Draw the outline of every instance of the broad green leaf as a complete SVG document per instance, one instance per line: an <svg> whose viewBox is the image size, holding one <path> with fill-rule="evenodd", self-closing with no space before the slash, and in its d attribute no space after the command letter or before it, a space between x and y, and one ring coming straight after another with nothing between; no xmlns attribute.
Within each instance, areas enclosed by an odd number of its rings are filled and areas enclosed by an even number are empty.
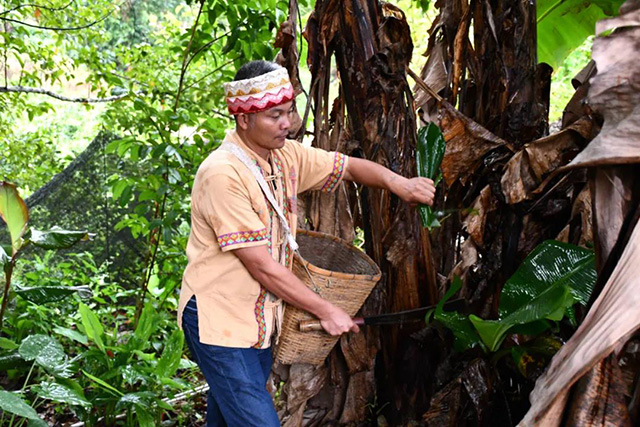
<svg viewBox="0 0 640 427"><path fill-rule="evenodd" d="M91 238L90 234L86 231L76 231L64 230L58 227L53 227L51 230L41 231L35 229L31 229L29 239L34 245L47 249L64 249L69 248L81 241L85 241Z"/></svg>
<svg viewBox="0 0 640 427"><path fill-rule="evenodd" d="M2 411L22 417L36 420L40 419L36 411L30 406L17 394L8 391L0 390L0 408Z"/></svg>
<svg viewBox="0 0 640 427"><path fill-rule="evenodd" d="M573 50L583 44L587 37L595 35L595 23L599 20L617 15L620 6L625 0L539 0L536 3L537 19L538 62L544 62L550 65L556 70Z"/></svg>
<svg viewBox="0 0 640 427"><path fill-rule="evenodd" d="M97 316L87 305L80 303L79 305L79 309L83 326L88 337L91 340L97 345L100 350L104 352L105 350L104 344L102 340L102 336L104 332L104 330Z"/></svg>
<svg viewBox="0 0 640 427"><path fill-rule="evenodd" d="M86 298L91 296L91 289L87 286L79 286L75 287L65 286L43 286L39 287L16 287L15 293L25 299L38 305L47 303L60 301L75 293L77 293Z"/></svg>
<svg viewBox="0 0 640 427"><path fill-rule="evenodd" d="M509 329L516 325L521 325L537 321L541 319L546 319L558 321L562 319L567 308L574 304L574 299L568 286L564 285L550 287L542 293L532 299L505 317L499 320L484 320L474 315L470 315L469 318L478 332L483 341L490 351L496 351L504 339Z"/></svg>
<svg viewBox="0 0 640 427"><path fill-rule="evenodd" d="M150 337L157 328L158 324L156 321L156 312L152 301L148 301L142 311L138 324L134 333L134 337L136 342L135 349L143 350L148 345Z"/></svg>
<svg viewBox="0 0 640 427"><path fill-rule="evenodd" d="M49 424L45 421L39 418L37 419L29 419L29 421L27 425L27 427L49 427Z"/></svg>
<svg viewBox="0 0 640 427"><path fill-rule="evenodd" d="M587 304L597 278L595 267L595 256L593 251L577 246L556 241L548 240L537 246L526 258L511 278L507 280L501 293L499 308L499 317L502 318L512 313L524 304L541 294L551 287L567 285L576 301L583 305Z"/></svg>
<svg viewBox="0 0 640 427"><path fill-rule="evenodd" d="M419 177L429 178L435 181L440 169L440 166L444 156L446 145L443 135L438 126L430 122L427 126L420 128L418 132L416 155L417 172ZM422 226L431 230L432 228L439 227L440 223L432 211L431 207L424 205L420 205L419 210Z"/></svg>
<svg viewBox="0 0 640 427"><path fill-rule="evenodd" d="M54 374L64 377L68 377L73 374L72 369L73 367L59 342L55 338L45 335L38 334L29 336L23 340L18 350L21 357L25 360L30 361L34 360L39 365L50 371Z"/></svg>
<svg viewBox="0 0 640 427"><path fill-rule="evenodd" d="M25 231L29 216L27 207L23 200L19 195L15 185L2 181L0 183L0 216L7 225L11 238L12 254L15 254L19 249L21 245L21 238Z"/></svg>
<svg viewBox="0 0 640 427"><path fill-rule="evenodd" d="M91 374L90 374L84 370L82 370L83 374L96 383L105 389L121 397L125 395L120 391L103 380Z"/></svg>
<svg viewBox="0 0 640 427"><path fill-rule="evenodd" d="M78 393L77 391L60 384L51 382L43 382L36 387L35 389L39 397L57 402L86 407L92 407L91 403L86 399L84 395Z"/></svg>
<svg viewBox="0 0 640 427"><path fill-rule="evenodd" d="M469 319L465 316L455 311L449 312L445 312L443 309L444 304L456 293L461 289L462 283L459 277L455 276L450 287L443 297L437 305L433 314L434 320L439 322L451 330L454 336L454 349L460 352L478 345L482 346L482 342Z"/></svg>
<svg viewBox="0 0 640 427"><path fill-rule="evenodd" d="M0 348L6 350L14 350L16 349L20 346L13 341L9 339L4 337L0 337Z"/></svg>
<svg viewBox="0 0 640 427"><path fill-rule="evenodd" d="M182 330L176 328L166 344L161 357L157 365L156 371L159 377L172 377L178 369L183 351L184 337Z"/></svg>
<svg viewBox="0 0 640 427"><path fill-rule="evenodd" d="M75 330L70 329L62 327L55 327L52 331L78 342L82 344L87 345L88 344L88 340L87 336Z"/></svg>

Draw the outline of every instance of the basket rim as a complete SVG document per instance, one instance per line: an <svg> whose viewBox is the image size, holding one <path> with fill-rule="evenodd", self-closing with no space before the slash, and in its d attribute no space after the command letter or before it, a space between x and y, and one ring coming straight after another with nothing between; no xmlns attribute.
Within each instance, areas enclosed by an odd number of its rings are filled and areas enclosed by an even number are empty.
<svg viewBox="0 0 640 427"><path fill-rule="evenodd" d="M344 246L351 252L356 253L372 267L377 273L373 275L369 274L344 273L322 268L313 264L305 259L297 253L294 253L294 258L303 264L308 270L327 276L332 276L337 278L348 279L368 280L379 281L382 275L382 273L378 265L365 253L343 239L329 234L310 230L298 229L296 235L306 234L313 237L329 239Z"/></svg>

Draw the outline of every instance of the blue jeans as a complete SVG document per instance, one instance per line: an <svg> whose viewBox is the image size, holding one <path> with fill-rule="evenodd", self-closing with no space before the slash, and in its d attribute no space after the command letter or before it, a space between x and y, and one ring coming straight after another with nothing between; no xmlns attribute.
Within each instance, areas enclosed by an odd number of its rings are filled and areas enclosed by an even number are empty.
<svg viewBox="0 0 640 427"><path fill-rule="evenodd" d="M280 425L271 397L265 388L272 364L271 349L233 348L204 344L199 341L197 305L195 295L184 308L182 323L186 341L192 356L204 375L210 388L207 399L207 426L250 427L279 427Z"/></svg>

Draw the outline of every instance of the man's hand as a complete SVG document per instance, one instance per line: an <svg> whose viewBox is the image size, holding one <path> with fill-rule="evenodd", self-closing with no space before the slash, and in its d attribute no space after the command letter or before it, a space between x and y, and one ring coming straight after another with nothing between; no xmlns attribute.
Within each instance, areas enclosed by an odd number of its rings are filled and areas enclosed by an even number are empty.
<svg viewBox="0 0 640 427"><path fill-rule="evenodd" d="M435 193L435 187L433 181L427 178L416 177L402 180L395 179L400 182L396 183L396 188L390 189L403 200L412 206L423 204L431 206L433 204Z"/></svg>
<svg viewBox="0 0 640 427"><path fill-rule="evenodd" d="M339 335L350 331L359 332L359 328L345 311L325 300L309 289L287 268L276 262L268 251L266 245L235 249L234 253L240 260L254 278L271 292L293 305L314 315L320 320L323 328L331 335Z"/></svg>
<svg viewBox="0 0 640 427"><path fill-rule="evenodd" d="M358 333L360 328L355 324L350 316L343 310L336 306L331 305L328 310L328 314L321 316L321 324L325 331L331 335L335 336L352 331Z"/></svg>
<svg viewBox="0 0 640 427"><path fill-rule="evenodd" d="M344 176L345 180L353 181L374 188L381 188L389 190L398 196L404 201L413 206L421 204L432 206L435 194L435 188L432 179L418 177L414 178L406 178L399 175L379 164L363 159L353 157L349 157L348 166Z"/></svg>

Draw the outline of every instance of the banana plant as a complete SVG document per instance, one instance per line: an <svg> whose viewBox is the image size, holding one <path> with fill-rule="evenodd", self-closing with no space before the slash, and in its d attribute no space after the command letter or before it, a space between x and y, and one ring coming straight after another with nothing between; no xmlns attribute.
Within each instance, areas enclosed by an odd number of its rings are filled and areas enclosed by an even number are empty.
<svg viewBox="0 0 640 427"><path fill-rule="evenodd" d="M0 310L0 330L2 330L4 315L9 299L13 271L18 257L30 244L46 249L63 249L68 248L83 240L89 240L92 236L86 231L70 231L55 227L46 231L27 228L29 216L28 209L24 201L20 196L16 186L3 180L0 184L0 216L6 225L10 236L10 244L6 248L0 245L0 265L3 269L5 278L4 290ZM52 300L58 300L74 292L83 292L87 290L83 287L68 288L62 287L41 287L37 288L24 288L19 291L24 298L39 302L44 302Z"/></svg>
<svg viewBox="0 0 640 427"><path fill-rule="evenodd" d="M576 304L586 305L596 281L595 258L593 251L566 243L550 240L542 243L531 252L514 274L505 284L500 294L499 315L497 320L485 320L473 315L467 317L457 312L449 312L442 310L442 305L460 289L461 285L459 278L454 278L453 283L436 310L427 317L427 322L433 319L451 330L454 335L454 348L459 351L478 346L491 352L497 352L508 333L518 332L527 335L538 335L550 327L550 322L559 321L566 317L574 323L572 307Z"/></svg>

